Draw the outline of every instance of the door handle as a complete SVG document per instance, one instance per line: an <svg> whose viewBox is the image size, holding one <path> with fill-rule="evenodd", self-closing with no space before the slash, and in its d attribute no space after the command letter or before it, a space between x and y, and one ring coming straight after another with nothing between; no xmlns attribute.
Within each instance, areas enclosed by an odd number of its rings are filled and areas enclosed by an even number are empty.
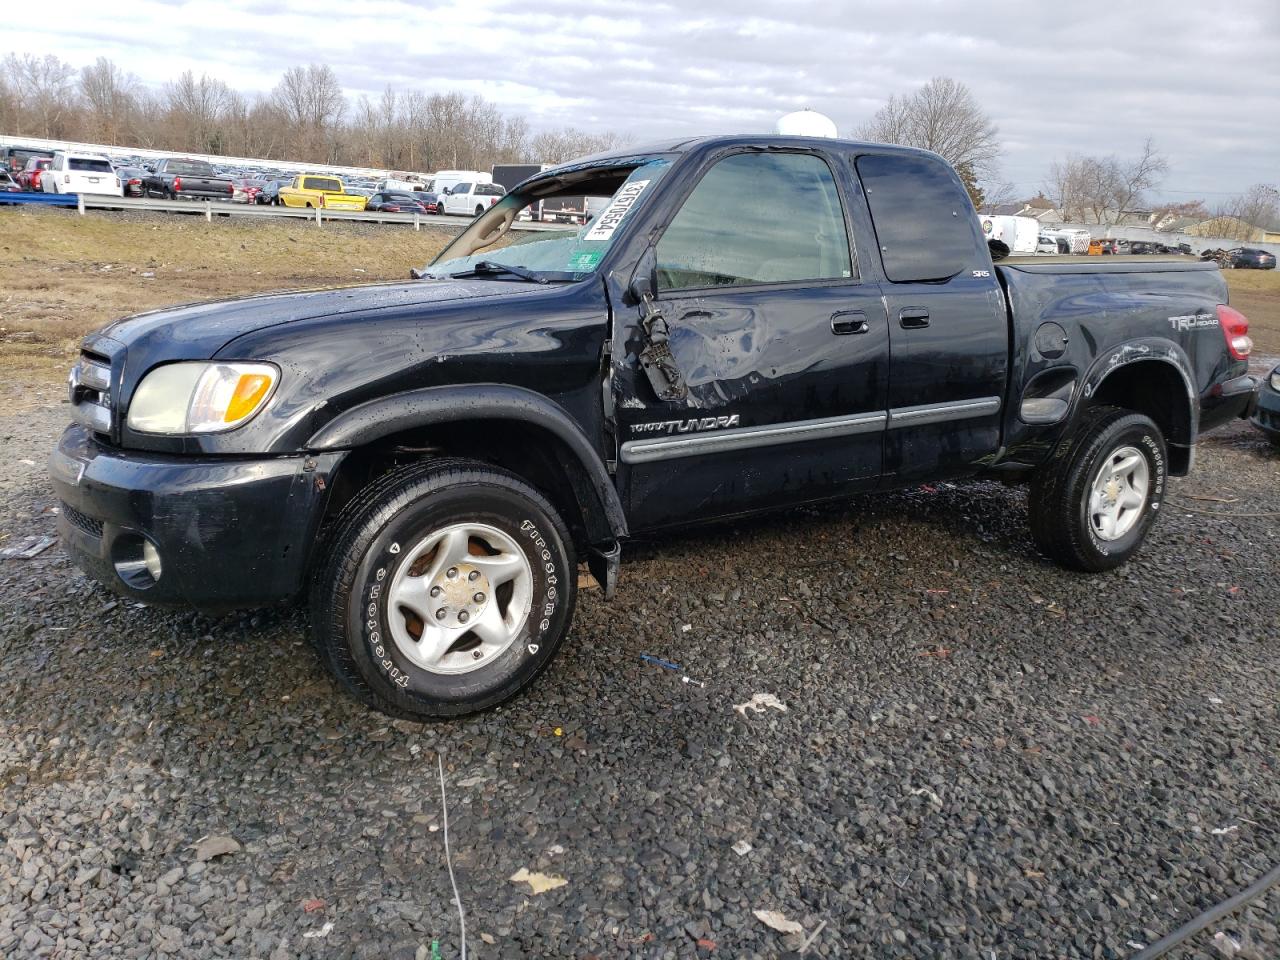
<svg viewBox="0 0 1280 960"><path fill-rule="evenodd" d="M904 329L916 329L928 327L930 322L930 314L926 308L918 307L905 307L900 310L899 315L900 326Z"/></svg>
<svg viewBox="0 0 1280 960"><path fill-rule="evenodd" d="M832 334L841 335L862 334L868 332L869 326L865 313L858 311L846 311L833 314L830 321Z"/></svg>

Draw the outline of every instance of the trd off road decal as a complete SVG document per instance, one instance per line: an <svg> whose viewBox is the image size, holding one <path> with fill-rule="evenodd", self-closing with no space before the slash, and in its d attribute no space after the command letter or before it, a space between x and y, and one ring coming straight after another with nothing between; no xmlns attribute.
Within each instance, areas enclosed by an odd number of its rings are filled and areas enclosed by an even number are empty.
<svg viewBox="0 0 1280 960"><path fill-rule="evenodd" d="M536 602L531 613L532 620L541 619L537 627L539 634L546 632L550 626L550 618L554 615L560 595L558 589L558 576L553 556L547 546L547 542L534 523L526 519L521 524L521 531L527 535L536 549L537 557L546 576L546 591L540 610ZM527 650L530 655L536 655L540 648L539 644L531 641L527 645Z"/></svg>
<svg viewBox="0 0 1280 960"><path fill-rule="evenodd" d="M584 240L605 241L612 239L613 234L624 218L651 181L647 179L630 182L625 184L586 234Z"/></svg>
<svg viewBox="0 0 1280 960"><path fill-rule="evenodd" d="M1215 328L1219 326L1219 321L1216 315L1205 313L1171 317L1167 318L1174 330L1182 331L1205 328Z"/></svg>

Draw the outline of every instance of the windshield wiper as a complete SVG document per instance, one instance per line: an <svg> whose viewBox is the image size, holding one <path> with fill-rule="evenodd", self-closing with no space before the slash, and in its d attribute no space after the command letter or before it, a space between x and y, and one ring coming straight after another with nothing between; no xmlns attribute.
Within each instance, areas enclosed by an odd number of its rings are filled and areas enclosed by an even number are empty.
<svg viewBox="0 0 1280 960"><path fill-rule="evenodd" d="M483 260L473 264L470 270L448 274L451 278L480 277L508 274L522 279L541 284L546 284L550 282L546 276L523 267L502 264L491 261Z"/></svg>

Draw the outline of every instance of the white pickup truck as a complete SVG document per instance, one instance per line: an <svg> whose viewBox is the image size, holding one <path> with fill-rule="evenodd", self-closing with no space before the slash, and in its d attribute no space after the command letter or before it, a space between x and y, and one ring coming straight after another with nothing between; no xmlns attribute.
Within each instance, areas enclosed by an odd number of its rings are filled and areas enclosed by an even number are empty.
<svg viewBox="0 0 1280 960"><path fill-rule="evenodd" d="M505 190L497 184L485 183L459 182L438 196L442 213L477 216L490 208L505 196Z"/></svg>
<svg viewBox="0 0 1280 960"><path fill-rule="evenodd" d="M96 194L123 197L122 186L108 159L102 155L59 151L55 153L50 168L41 175L42 191L46 193L63 194Z"/></svg>

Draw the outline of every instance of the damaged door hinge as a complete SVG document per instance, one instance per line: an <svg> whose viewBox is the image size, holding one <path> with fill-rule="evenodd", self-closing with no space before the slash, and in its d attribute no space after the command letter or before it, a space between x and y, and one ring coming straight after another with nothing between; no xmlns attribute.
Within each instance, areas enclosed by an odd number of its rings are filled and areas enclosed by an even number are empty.
<svg viewBox="0 0 1280 960"><path fill-rule="evenodd" d="M669 347L669 329L665 318L655 304L651 294L646 293L642 298L640 304L642 312L641 325L646 345L639 355L639 359L648 379L658 398L664 401L681 401L687 397L688 389Z"/></svg>

